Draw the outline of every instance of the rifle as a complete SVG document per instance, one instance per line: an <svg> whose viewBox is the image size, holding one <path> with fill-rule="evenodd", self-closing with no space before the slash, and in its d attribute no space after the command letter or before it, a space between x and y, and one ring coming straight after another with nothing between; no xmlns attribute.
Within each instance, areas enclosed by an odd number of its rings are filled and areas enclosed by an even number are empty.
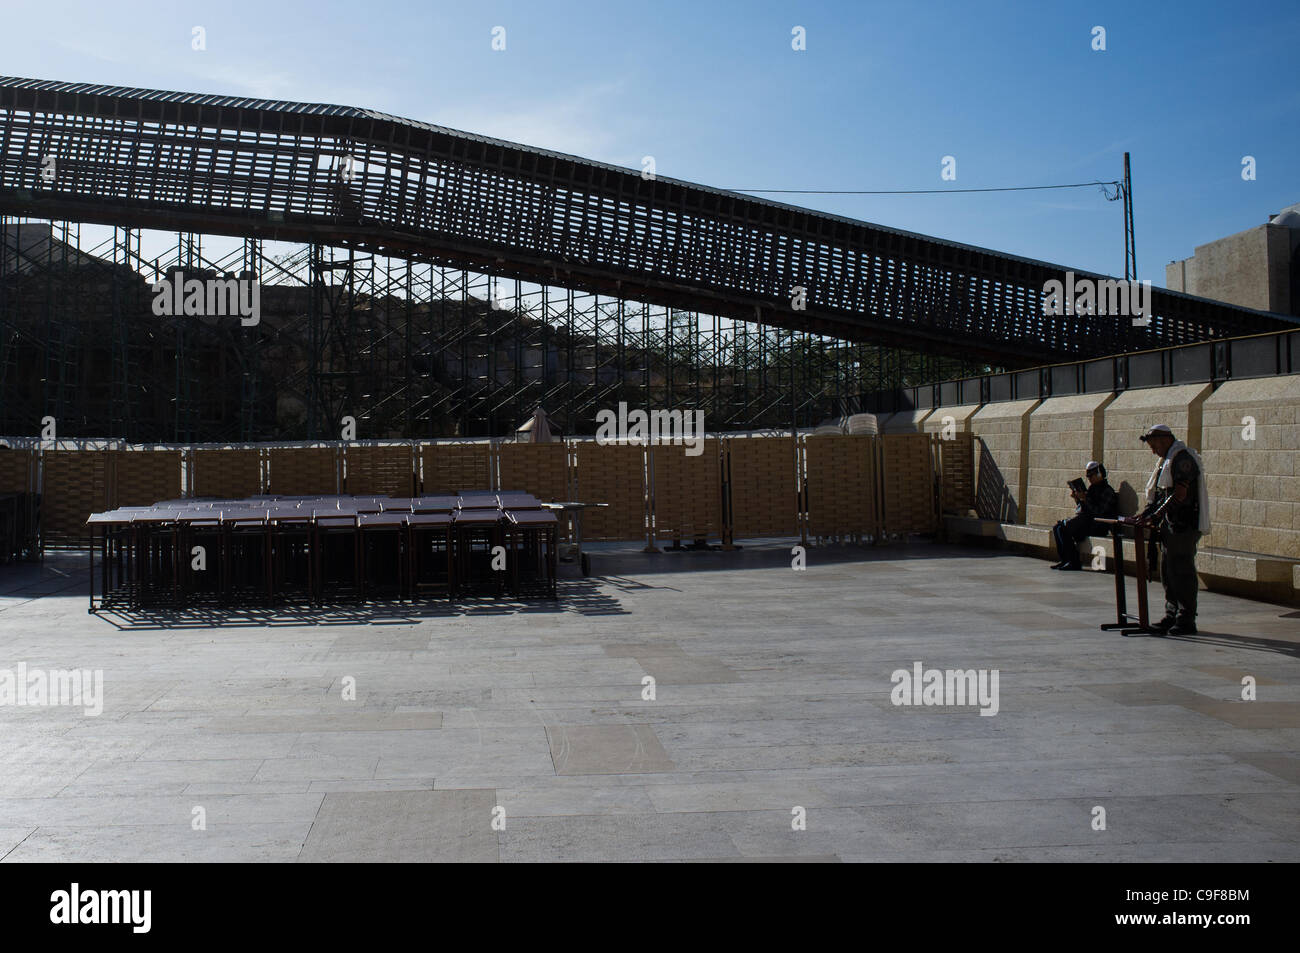
<svg viewBox="0 0 1300 953"><path fill-rule="evenodd" d="M1173 492L1169 492L1158 504L1139 515L1136 520L1145 522L1150 525L1152 532L1147 544L1147 562L1149 574L1154 578L1158 573L1159 564L1158 551L1158 522L1166 510L1175 499Z"/></svg>

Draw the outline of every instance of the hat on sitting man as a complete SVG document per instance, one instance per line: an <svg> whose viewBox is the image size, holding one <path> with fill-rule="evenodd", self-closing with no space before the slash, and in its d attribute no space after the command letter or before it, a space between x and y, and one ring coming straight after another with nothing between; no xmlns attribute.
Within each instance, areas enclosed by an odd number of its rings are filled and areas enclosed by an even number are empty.
<svg viewBox="0 0 1300 953"><path fill-rule="evenodd" d="M1165 424L1157 424L1152 427L1145 433L1139 437L1140 441L1147 442L1153 437L1162 436L1167 436L1173 439L1173 433L1170 427Z"/></svg>

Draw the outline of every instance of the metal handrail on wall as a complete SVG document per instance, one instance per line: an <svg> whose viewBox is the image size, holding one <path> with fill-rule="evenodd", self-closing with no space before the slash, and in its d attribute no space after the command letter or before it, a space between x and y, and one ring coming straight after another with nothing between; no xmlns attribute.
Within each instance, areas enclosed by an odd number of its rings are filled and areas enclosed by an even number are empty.
<svg viewBox="0 0 1300 953"><path fill-rule="evenodd" d="M864 397L864 405L871 413L886 414L913 410L1096 393L1118 393L1125 390L1207 382L1216 387L1229 380L1261 378L1300 373L1300 326L1295 330L1253 335L1167 348L1114 355L1098 359L1051 365L879 392Z"/></svg>

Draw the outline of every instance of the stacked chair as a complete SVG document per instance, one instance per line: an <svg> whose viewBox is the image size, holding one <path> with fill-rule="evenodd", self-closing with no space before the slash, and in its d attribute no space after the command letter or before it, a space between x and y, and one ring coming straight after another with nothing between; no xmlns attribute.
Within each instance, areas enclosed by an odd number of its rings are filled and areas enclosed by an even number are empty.
<svg viewBox="0 0 1300 953"><path fill-rule="evenodd" d="M558 598L558 521L531 494L465 491L452 496L403 497L361 496L260 496L241 499L180 499L92 514L89 519L91 584L90 609L300 604L475 598Z"/></svg>

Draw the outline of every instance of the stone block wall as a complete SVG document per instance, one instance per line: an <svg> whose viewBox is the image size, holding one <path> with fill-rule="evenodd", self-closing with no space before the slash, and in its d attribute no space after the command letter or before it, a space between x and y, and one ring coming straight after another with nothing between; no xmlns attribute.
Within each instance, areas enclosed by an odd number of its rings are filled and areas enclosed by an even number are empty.
<svg viewBox="0 0 1300 953"><path fill-rule="evenodd" d="M986 404L970 416L968 426L976 440L976 490L977 512L982 518L996 518L1009 523L1025 523L1024 492L1028 479L1029 416L1040 401L1035 399ZM941 418L944 412L940 409L926 423Z"/></svg>
<svg viewBox="0 0 1300 953"><path fill-rule="evenodd" d="M1103 411L1115 398L1109 393L1074 395L1050 398L1042 402L1029 416L1028 483L1025 497L1026 522L1030 524L1052 524L1075 513L1075 504L1067 488L1069 479L1084 478L1087 461L1100 460L1109 470L1110 464L1105 461Z"/></svg>
<svg viewBox="0 0 1300 953"><path fill-rule="evenodd" d="M1202 452L1210 495L1212 530L1204 544L1300 560L1300 376L1228 381L1205 400L1202 410Z"/></svg>
<svg viewBox="0 0 1300 953"><path fill-rule="evenodd" d="M898 412L887 416L879 416L878 421L879 433L914 433L923 432L922 427L924 421L932 412L932 408L919 408L911 410Z"/></svg>
<svg viewBox="0 0 1300 953"><path fill-rule="evenodd" d="M1158 459L1138 437L1153 425L1163 423L1169 425L1177 437L1199 451L1201 444L1202 407L1212 390L1211 385L1207 383L1125 391L1103 409L1104 432L1101 461L1108 467L1110 482L1120 495L1121 513L1131 516L1146 505L1143 491Z"/></svg>
<svg viewBox="0 0 1300 953"><path fill-rule="evenodd" d="M923 421L921 425L923 432L932 433L941 433L945 425L945 419L951 417L954 432L959 433L970 432L970 418L981 408L977 403L936 408Z"/></svg>
<svg viewBox="0 0 1300 953"><path fill-rule="evenodd" d="M1203 457L1210 500L1211 532L1200 542L1196 565L1203 584L1213 589L1282 602L1300 602L1300 374L1225 382L1216 390L1209 383L1129 390L1117 395L1093 394L937 409L921 422L926 431L939 432L944 416L952 416L958 432L970 431L975 439L977 516L1002 521L997 537L1037 556L1052 552L1047 527L1074 509L1064 483L1080 475L1089 458L1103 462L1120 497L1121 512L1131 515L1145 506L1144 486L1158 459L1138 437L1156 423L1164 423Z"/></svg>

